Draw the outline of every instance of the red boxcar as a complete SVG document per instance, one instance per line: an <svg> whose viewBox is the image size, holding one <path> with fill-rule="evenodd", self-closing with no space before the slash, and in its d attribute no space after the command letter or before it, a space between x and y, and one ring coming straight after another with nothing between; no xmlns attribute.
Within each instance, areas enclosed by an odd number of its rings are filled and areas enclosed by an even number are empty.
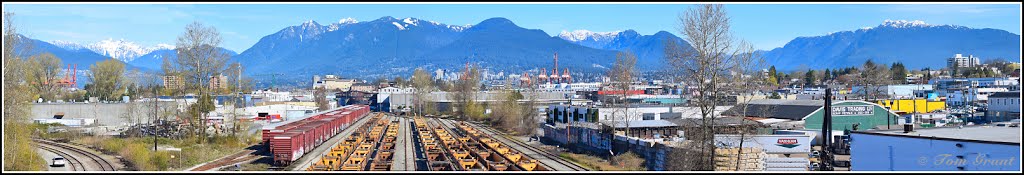
<svg viewBox="0 0 1024 175"><path fill-rule="evenodd" d="M285 165L289 164L300 157L305 153L303 137L302 133L294 132L287 132L273 137L271 141L271 146L275 148L272 153L273 153L273 161L279 165Z"/></svg>
<svg viewBox="0 0 1024 175"><path fill-rule="evenodd" d="M277 126L272 129L263 129L263 140L268 143L270 151L274 154L274 162L285 166L303 155L308 151L322 144L345 129L352 126L354 122L363 117L367 116L370 111L369 106L363 105L348 105L335 110L308 117L304 119Z"/></svg>

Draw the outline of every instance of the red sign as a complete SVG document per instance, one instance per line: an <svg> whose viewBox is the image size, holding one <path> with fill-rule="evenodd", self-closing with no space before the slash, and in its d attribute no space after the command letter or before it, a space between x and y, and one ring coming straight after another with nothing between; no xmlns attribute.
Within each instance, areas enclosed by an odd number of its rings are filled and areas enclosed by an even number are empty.
<svg viewBox="0 0 1024 175"><path fill-rule="evenodd" d="M644 94L644 91L642 90L633 90L627 91L617 90L611 91L613 90L607 90L605 91L598 91L598 94L601 95L611 95L624 94L631 95Z"/></svg>
<svg viewBox="0 0 1024 175"><path fill-rule="evenodd" d="M796 144L798 143L797 139L778 139L777 142L779 144Z"/></svg>

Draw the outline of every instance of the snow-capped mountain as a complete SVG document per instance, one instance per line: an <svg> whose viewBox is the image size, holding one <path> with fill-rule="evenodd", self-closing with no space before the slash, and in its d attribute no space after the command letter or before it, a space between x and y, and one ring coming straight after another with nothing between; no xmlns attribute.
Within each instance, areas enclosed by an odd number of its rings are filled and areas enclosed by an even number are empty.
<svg viewBox="0 0 1024 175"><path fill-rule="evenodd" d="M60 40L55 40L50 42L50 44L52 44L56 46L67 50L74 51L85 49L89 49L87 47L73 42Z"/></svg>
<svg viewBox="0 0 1024 175"><path fill-rule="evenodd" d="M160 44L150 47L142 47L130 42L123 40L107 40L86 46L73 42L57 40L46 42L24 37L31 42L33 46L29 53L23 53L27 56L44 53L49 53L53 54L59 58L65 63L70 64L77 64L81 67L87 67L105 59L114 58L126 63L130 69L140 68L147 71L161 70L160 66L164 59L172 59L176 58L173 45L164 44ZM219 49L230 57L238 54L233 51L223 48ZM105 55L93 49L107 49ZM125 56L142 53L144 55L129 57ZM25 36L18 35L20 38ZM113 57L120 56L121 58Z"/></svg>
<svg viewBox="0 0 1024 175"><path fill-rule="evenodd" d="M984 28L978 29L954 25L935 25L916 20L912 21L902 20L886 20L881 24L874 27L868 27L850 31L833 32L823 36L798 37L788 42L785 46L767 51L759 51L769 64L774 65L781 70L792 70L802 66L815 69L859 66L869 59L882 64L889 64L898 61L906 64L908 68L915 69L927 67L936 68L945 66L945 59L957 53L979 56L983 60L998 58L1004 58L1009 60L1020 59L1020 35L997 29Z"/></svg>
<svg viewBox="0 0 1024 175"><path fill-rule="evenodd" d="M83 45L73 42L56 40L51 42L53 45L72 51L77 50L86 49L104 56L111 57L125 62L129 62L138 57L149 53L156 50L165 49L173 49L174 45L164 44L159 44L155 46L147 47L141 46L133 42L122 39L108 39L87 45Z"/></svg>
<svg viewBox="0 0 1024 175"><path fill-rule="evenodd" d="M586 40L590 40L599 42L602 41L607 41L612 39L618 35L621 31L605 32L594 32L587 30L575 30L571 32L567 31L563 31L557 36L563 39L573 42L578 42Z"/></svg>
<svg viewBox="0 0 1024 175"><path fill-rule="evenodd" d="M492 18L473 25L449 25L438 22L414 18L397 18L386 16L371 21L359 22L352 20L341 20L335 28L323 33L316 32L319 28L301 26L316 26L306 24L288 27L262 38L254 45L233 58L239 61L249 69L281 72L291 75L314 74L330 71L344 70L342 76L355 76L378 75L382 73L400 74L409 73L416 67L461 68L467 61L508 71L522 71L552 64L552 57L555 52L559 53L560 63L568 65L588 65L579 69L595 69L589 65L596 63L607 66L614 58L614 52L580 46L547 34L541 30L521 28L505 18ZM297 35L300 33L316 33L316 35ZM299 39L309 37L313 39Z"/></svg>
<svg viewBox="0 0 1024 175"><path fill-rule="evenodd" d="M660 31L652 35L641 35L634 30L629 29L624 31L604 32L594 32L586 30L578 30L571 32L564 31L559 34L558 37L569 42L588 47L598 49L618 51L631 51L638 57L638 67L645 69L657 69L664 61L664 53L665 41L672 40L678 43L685 43L682 39L668 32Z"/></svg>
<svg viewBox="0 0 1024 175"><path fill-rule="evenodd" d="M327 32L330 32L335 31L339 29L343 26L352 24L359 23L359 21L353 18L345 18L338 21L340 22L337 23L333 23L327 27Z"/></svg>

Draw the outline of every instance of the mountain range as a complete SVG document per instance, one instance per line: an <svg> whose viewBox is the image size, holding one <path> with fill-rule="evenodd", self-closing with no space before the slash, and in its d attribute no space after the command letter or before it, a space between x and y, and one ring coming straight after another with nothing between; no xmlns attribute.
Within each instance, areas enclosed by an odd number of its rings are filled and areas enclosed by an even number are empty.
<svg viewBox="0 0 1024 175"><path fill-rule="evenodd" d="M554 65L553 57L557 52L560 72L567 68L574 73L585 72L602 73L614 62L616 51L631 51L638 56L638 68L647 71L661 69L664 64L664 42L672 39L689 47L684 40L668 32L660 31L650 35L643 35L633 30L606 32L593 32L585 30L565 31L553 36L541 30L522 28L506 18L490 18L473 25L451 25L414 18L397 19L388 15L371 21L359 21L349 18L325 25L310 20L263 37L251 47L237 54L233 51L224 49L234 60L243 64L250 75L270 73L277 73L304 80L315 74L336 74L349 77L408 76L415 68L460 70L468 63L480 65L495 72L502 71L515 74L530 70L532 75L541 68L551 69ZM885 65L899 60L912 69L927 67L936 68L945 66L945 59L957 53L980 57L984 60L999 58L1010 60L1020 60L1020 35L997 29L978 29L952 25L932 25L919 21L887 20L878 26L849 31L834 32L823 36L797 37L780 48L756 51L771 65L782 71L810 68L815 69L857 66L869 59ZM57 41L50 43L35 40L36 52L50 52L70 63L86 65L111 57L143 69L158 70L163 59L174 56L171 45L143 47L128 41L109 39L84 46L69 42Z"/></svg>
<svg viewBox="0 0 1024 175"><path fill-rule="evenodd" d="M62 59L62 62L66 64L78 64L80 69L85 70L91 65L109 58L114 58L126 64L128 69L136 68L145 71L159 71L164 58L176 58L173 45L165 44L159 44L150 47L146 47L138 45L133 42L122 39L115 40L111 39L104 40L88 45L84 45L72 42L57 40L49 42L28 38L32 44L33 48L24 55L33 55L46 52L49 52ZM223 48L219 48L229 56L238 55L233 51ZM23 36L19 37L27 38Z"/></svg>
<svg viewBox="0 0 1024 175"><path fill-rule="evenodd" d="M615 50L586 47L557 37L553 37L541 30L523 28L504 18L491 18L474 25L451 25L414 18L399 19L388 16L370 21L362 22L351 20L345 20L328 25L322 25L314 21L308 21L300 25L291 26L262 38L250 48L235 56L251 69L304 74L311 74L327 72L332 73L337 72L344 76L371 76L392 73L396 75L408 74L417 67L432 69L459 69L467 63L478 64L496 71L520 72L526 70L553 67L555 53L559 54L559 61L563 68L574 70L593 70L609 66L614 59ZM289 66L275 66L286 64ZM631 48L627 46L620 49Z"/></svg>
<svg viewBox="0 0 1024 175"><path fill-rule="evenodd" d="M766 60L780 70L792 70L806 68L818 69L854 66L859 66L869 59L879 63L889 64L893 62L903 62L909 69L932 68L946 67L946 59L952 57L956 54L972 55L980 57L982 61L1000 58L1008 60L1020 60L1021 46L1020 35L997 29L986 28L978 29L954 25L933 25L927 24L922 21L887 20L878 26L850 31L835 32L824 36L799 37L789 42L782 47L766 51L758 51Z"/></svg>

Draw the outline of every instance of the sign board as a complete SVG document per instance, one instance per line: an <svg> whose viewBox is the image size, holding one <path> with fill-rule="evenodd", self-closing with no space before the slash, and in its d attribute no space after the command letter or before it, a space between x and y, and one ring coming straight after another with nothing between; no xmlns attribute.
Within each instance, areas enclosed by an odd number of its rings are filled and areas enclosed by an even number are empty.
<svg viewBox="0 0 1024 175"><path fill-rule="evenodd" d="M874 107L870 105L847 105L843 106L832 106L832 115L835 116L842 116L863 115L873 115L874 109Z"/></svg>
<svg viewBox="0 0 1024 175"><path fill-rule="evenodd" d="M774 154L805 154L811 152L812 136L808 135L746 135L742 141L743 147L759 147L764 149L765 153ZM721 147L737 147L741 144L740 135L715 135L715 145Z"/></svg>

